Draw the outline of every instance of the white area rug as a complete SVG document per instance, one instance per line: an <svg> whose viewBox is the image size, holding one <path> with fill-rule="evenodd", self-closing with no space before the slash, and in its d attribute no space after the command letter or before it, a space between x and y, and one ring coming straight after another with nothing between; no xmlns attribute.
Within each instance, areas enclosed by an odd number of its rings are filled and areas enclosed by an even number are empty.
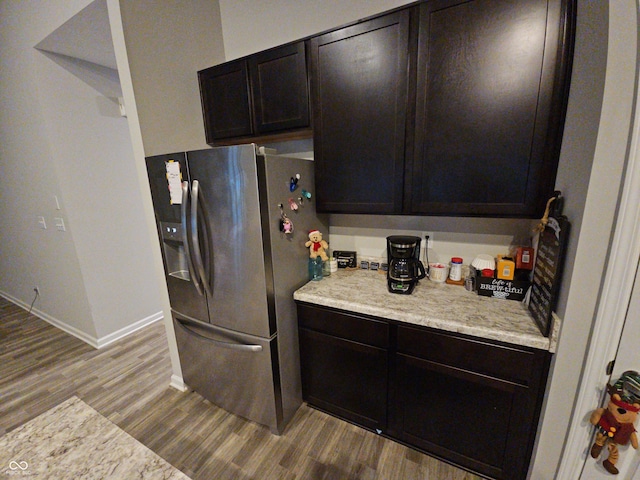
<svg viewBox="0 0 640 480"><path fill-rule="evenodd" d="M33 478L38 479L137 479L190 480L184 474L76 397L68 400L19 427L0 438L0 478L5 479Z"/></svg>

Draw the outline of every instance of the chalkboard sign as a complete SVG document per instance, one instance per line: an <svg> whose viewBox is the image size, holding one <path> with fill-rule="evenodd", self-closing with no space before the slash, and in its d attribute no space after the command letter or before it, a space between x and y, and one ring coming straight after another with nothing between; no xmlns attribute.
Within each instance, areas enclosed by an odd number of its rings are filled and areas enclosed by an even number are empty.
<svg viewBox="0 0 640 480"><path fill-rule="evenodd" d="M565 216L554 217L550 216L544 230L540 235L534 271L529 306L529 310L545 338L549 336L552 312L556 308L557 295L559 290L567 239L570 227L570 223Z"/></svg>

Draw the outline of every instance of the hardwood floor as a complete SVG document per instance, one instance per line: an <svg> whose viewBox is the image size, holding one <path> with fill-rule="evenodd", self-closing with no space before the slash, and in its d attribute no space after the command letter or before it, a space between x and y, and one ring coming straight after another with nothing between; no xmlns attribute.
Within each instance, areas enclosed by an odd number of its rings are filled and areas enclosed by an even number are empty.
<svg viewBox="0 0 640 480"><path fill-rule="evenodd" d="M0 436L75 395L176 467L195 480L228 479L376 479L475 480L480 478L360 428L303 405L281 437L273 436L268 429L225 412L195 393L181 393L169 387L171 369L163 323L158 322L98 351L21 309L0 296Z"/></svg>

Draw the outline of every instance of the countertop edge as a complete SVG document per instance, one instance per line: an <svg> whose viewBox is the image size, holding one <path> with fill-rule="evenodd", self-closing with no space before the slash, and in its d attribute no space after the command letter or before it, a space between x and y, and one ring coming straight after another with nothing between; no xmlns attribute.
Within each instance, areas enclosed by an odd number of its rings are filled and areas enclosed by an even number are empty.
<svg viewBox="0 0 640 480"><path fill-rule="evenodd" d="M554 354L557 343L557 334L559 329L560 319L554 314L554 326L551 337L545 337L541 334L537 335L527 332L517 333L481 325L474 325L464 322L430 316L424 312L399 312L388 306L375 302L364 303L356 298L348 300L343 299L337 300L329 296L316 291L310 292L305 291L306 285L294 292L293 299L298 302L331 308L342 311L361 314L406 324L431 328L454 333L458 333L480 338L547 351ZM510 300L494 300L498 302L507 302Z"/></svg>

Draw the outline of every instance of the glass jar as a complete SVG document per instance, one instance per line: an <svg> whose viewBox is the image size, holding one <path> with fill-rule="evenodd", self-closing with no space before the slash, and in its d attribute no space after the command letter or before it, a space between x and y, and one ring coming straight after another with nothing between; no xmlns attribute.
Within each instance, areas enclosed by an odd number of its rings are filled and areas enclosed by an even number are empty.
<svg viewBox="0 0 640 480"><path fill-rule="evenodd" d="M323 262L321 257L317 257L315 258L309 258L308 264L309 280L316 281L322 280L323 276Z"/></svg>

